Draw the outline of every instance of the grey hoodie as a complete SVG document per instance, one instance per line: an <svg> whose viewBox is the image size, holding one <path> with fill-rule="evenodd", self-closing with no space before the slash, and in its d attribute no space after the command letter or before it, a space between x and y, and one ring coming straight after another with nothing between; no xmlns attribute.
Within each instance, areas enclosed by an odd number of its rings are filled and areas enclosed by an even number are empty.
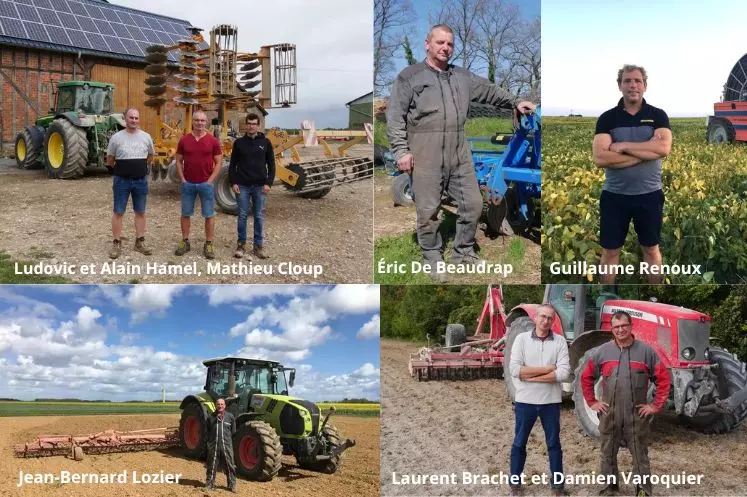
<svg viewBox="0 0 747 497"><path fill-rule="evenodd" d="M451 167L471 161L471 154L465 138L464 125L468 114L470 101L488 104L503 108L510 109L518 103L519 99L501 88L463 68L451 65L444 71L435 70L423 61L404 69L395 80L387 108L387 126L390 148L396 160L408 153L413 154L418 167Z"/></svg>

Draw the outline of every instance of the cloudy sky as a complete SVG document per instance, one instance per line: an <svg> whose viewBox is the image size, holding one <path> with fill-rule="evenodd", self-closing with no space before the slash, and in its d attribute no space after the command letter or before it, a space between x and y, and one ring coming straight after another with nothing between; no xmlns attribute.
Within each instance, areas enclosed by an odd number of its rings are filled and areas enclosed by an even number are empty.
<svg viewBox="0 0 747 497"><path fill-rule="evenodd" d="M595 117L615 105L621 96L616 83L617 70L625 63L643 66L648 72L648 87L645 97L648 102L665 110L670 116L699 117L713 114L713 103L719 101L723 87L732 68L747 51L743 26L747 13L747 2L728 1L717 4L698 0L665 0L654 2L643 0L604 2L593 0L542 0L542 105L544 115L568 115L571 111Z"/></svg>
<svg viewBox="0 0 747 497"><path fill-rule="evenodd" d="M324 286L260 285L187 286L163 285L117 286L56 285L0 286L0 396L28 400L36 398L67 398L121 400L160 400L163 384L170 400L203 390L206 369L201 360L230 355L278 360L287 366L297 368L296 383L290 394L315 401L360 397L379 400L379 290L377 286L355 285Z"/></svg>
<svg viewBox="0 0 747 497"><path fill-rule="evenodd" d="M295 44L297 49L298 103L291 108L270 110L267 122L269 126L298 128L302 119L314 120L317 128L332 127L348 127L348 110L345 103L373 91L373 0L325 0L321 3L302 0L285 0L281 2L263 1L212 0L208 2L176 0L111 0L110 3L185 20L203 29L206 37L213 26L221 24L232 24L238 27L238 50L244 52L256 52L260 46L285 42Z"/></svg>

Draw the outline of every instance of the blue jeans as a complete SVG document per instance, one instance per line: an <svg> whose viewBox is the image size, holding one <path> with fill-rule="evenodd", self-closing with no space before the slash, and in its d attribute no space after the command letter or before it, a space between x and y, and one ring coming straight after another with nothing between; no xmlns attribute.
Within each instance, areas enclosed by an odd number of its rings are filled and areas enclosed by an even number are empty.
<svg viewBox="0 0 747 497"><path fill-rule="evenodd" d="M193 215L196 198L199 194L202 214L203 218L210 218L215 216L215 196L214 185L208 182L196 183L185 182L181 184L181 215L184 217L190 217Z"/></svg>
<svg viewBox="0 0 747 497"><path fill-rule="evenodd" d="M515 407L515 436L510 455L510 475L519 475L523 472L526 460L526 446L532 429L539 416L544 432L549 456L550 474L550 482L553 483L554 473L563 473L562 450L560 440L560 403L555 404L537 405L516 402ZM552 484L552 488L564 488L564 483Z"/></svg>
<svg viewBox="0 0 747 497"><path fill-rule="evenodd" d="M117 214L123 214L126 210L130 194L132 197L133 210L137 213L144 213L146 209L146 203L148 192L148 185L147 176L139 178L131 178L114 175L112 183L113 195L113 212Z"/></svg>
<svg viewBox="0 0 747 497"><path fill-rule="evenodd" d="M247 186L239 185L240 192L236 195L238 207L237 230L239 243L245 243L247 236L247 221L250 207L253 215L253 231L254 237L253 242L255 246L263 246L263 234L264 208L266 199L266 195L263 191L263 185L259 185Z"/></svg>

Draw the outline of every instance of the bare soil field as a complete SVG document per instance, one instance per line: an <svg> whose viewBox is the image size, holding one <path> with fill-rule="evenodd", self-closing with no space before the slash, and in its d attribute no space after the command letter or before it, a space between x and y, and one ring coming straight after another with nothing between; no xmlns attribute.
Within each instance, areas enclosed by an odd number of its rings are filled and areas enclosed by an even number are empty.
<svg viewBox="0 0 747 497"><path fill-rule="evenodd" d="M134 415L130 416L94 416L3 418L0 433L4 446L0 460L0 496L67 496L78 497L106 495L111 497L136 496L173 496L234 495L227 491L224 474L218 473L216 480L218 490L208 493L203 488L205 481L205 467L203 462L184 458L177 449L86 456L79 462L62 456L33 459L18 459L13 456L12 445L32 441L36 435L92 433L106 429L132 430L179 425L179 415ZM260 483L238 479L237 489L238 495L283 497L317 495L338 497L379 495L379 418L371 418L338 416L331 422L340 429L344 437L356 440L357 445L346 452L338 473L330 475L300 469L292 456L283 456L283 465L278 476L270 482ZM18 489L19 471L34 473L58 473L65 470L75 473L103 473L135 471L139 474L164 472L182 474L178 484L73 484L24 485Z"/></svg>
<svg viewBox="0 0 747 497"><path fill-rule="evenodd" d="M381 496L477 496L508 495L508 485L393 485L392 474L443 474L468 472L486 474L509 473L509 456L514 434L514 414L502 380L485 380L454 382L420 382L410 377L407 367L409 354L424 345L381 339L381 435ZM703 474L702 485L654 486L654 495L747 495L747 460L744 456L747 445L747 428L744 424L729 434L708 436L678 426L676 415L666 414L655 417L652 426L652 444L649 450L652 474ZM564 406L561 418L561 438L564 454L564 471L568 474L596 474L599 470L599 443L581 434L573 414L571 403ZM526 475L538 475L549 472L543 431L538 420L532 432L527 449L528 456L525 468ZM597 485L566 485L571 495L596 495L602 487ZM621 449L618 460L622 472L632 471L632 459L626 449ZM525 495L551 495L548 486L530 484L525 489ZM636 487L622 483L622 495L633 495Z"/></svg>
<svg viewBox="0 0 747 497"><path fill-rule="evenodd" d="M297 197L277 183L268 196L265 214L265 248L271 258L259 264L273 265L273 275L208 275L206 260L203 255L204 225L197 205L190 238L192 251L180 258L172 254L181 238L179 193L176 185L166 180L151 182L147 208L146 242L153 250L151 257L134 252L134 217L130 203L125 215L122 236L123 254L116 262L140 266L142 275L75 275L68 278L81 283L126 283L134 280L152 283L324 283L362 283L371 281L373 249L372 226L372 180L336 186L326 197L314 200ZM79 180L65 181L48 179L43 171L24 171L17 169L13 159L0 159L0 251L6 251L14 260L58 264L96 264L97 269L110 260L112 192L110 174L93 174ZM230 264L238 261L232 257L236 242L236 217L218 211L215 234L216 261ZM145 274L147 262L166 264L196 264L202 275ZM302 265L322 265L323 273L318 278L305 274L279 274L279 264L284 262ZM351 156L373 156L373 145L357 145L351 148ZM318 158L321 152L316 147L300 148L303 161ZM252 221L250 216L248 232L251 239Z"/></svg>
<svg viewBox="0 0 747 497"><path fill-rule="evenodd" d="M488 234L485 221L483 218L478 225L476 240L481 250L481 256L491 262L506 262L510 244L514 239L524 246L524 255L520 263L515 265L514 272L504 281L508 283L523 284L536 284L540 282L540 270L541 252L539 240L532 240L518 235L510 236L497 236ZM391 192L393 177L378 173L374 177L374 239L385 237L398 236L410 234L415 237L416 213L414 206L393 206ZM449 279L449 283L462 284L472 284L493 283L504 277L494 274L485 275L452 275ZM441 220L447 214L442 209Z"/></svg>

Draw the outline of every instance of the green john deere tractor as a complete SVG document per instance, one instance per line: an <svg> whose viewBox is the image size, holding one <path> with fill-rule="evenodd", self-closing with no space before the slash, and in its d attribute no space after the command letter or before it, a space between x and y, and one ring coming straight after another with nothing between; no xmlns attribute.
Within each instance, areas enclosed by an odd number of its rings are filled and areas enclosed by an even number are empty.
<svg viewBox="0 0 747 497"><path fill-rule="evenodd" d="M126 126L122 113L112 113L114 84L89 81L57 82L57 90L55 94L55 105L48 115L38 118L34 126L28 126L17 135L15 146L17 164L20 168L31 169L44 167L51 178L72 179L81 177L86 170L105 167L105 157L109 139L113 134Z"/></svg>
<svg viewBox="0 0 747 497"><path fill-rule="evenodd" d="M180 441L183 452L188 457L205 459L207 451L205 420L214 412L216 399L225 398L226 409L236 417L237 429L233 439L234 457L237 473L250 480L269 481L277 474L281 466L281 454L294 455L301 468L332 474L338 470L344 450L355 445L355 440L343 440L337 429L328 423L334 407L322 415L317 404L288 395L288 386L292 387L295 379L295 369L285 367L274 361L226 357L203 361L208 368L204 392L186 397L180 405L182 412L179 430ZM287 384L285 372L290 372Z"/></svg>

